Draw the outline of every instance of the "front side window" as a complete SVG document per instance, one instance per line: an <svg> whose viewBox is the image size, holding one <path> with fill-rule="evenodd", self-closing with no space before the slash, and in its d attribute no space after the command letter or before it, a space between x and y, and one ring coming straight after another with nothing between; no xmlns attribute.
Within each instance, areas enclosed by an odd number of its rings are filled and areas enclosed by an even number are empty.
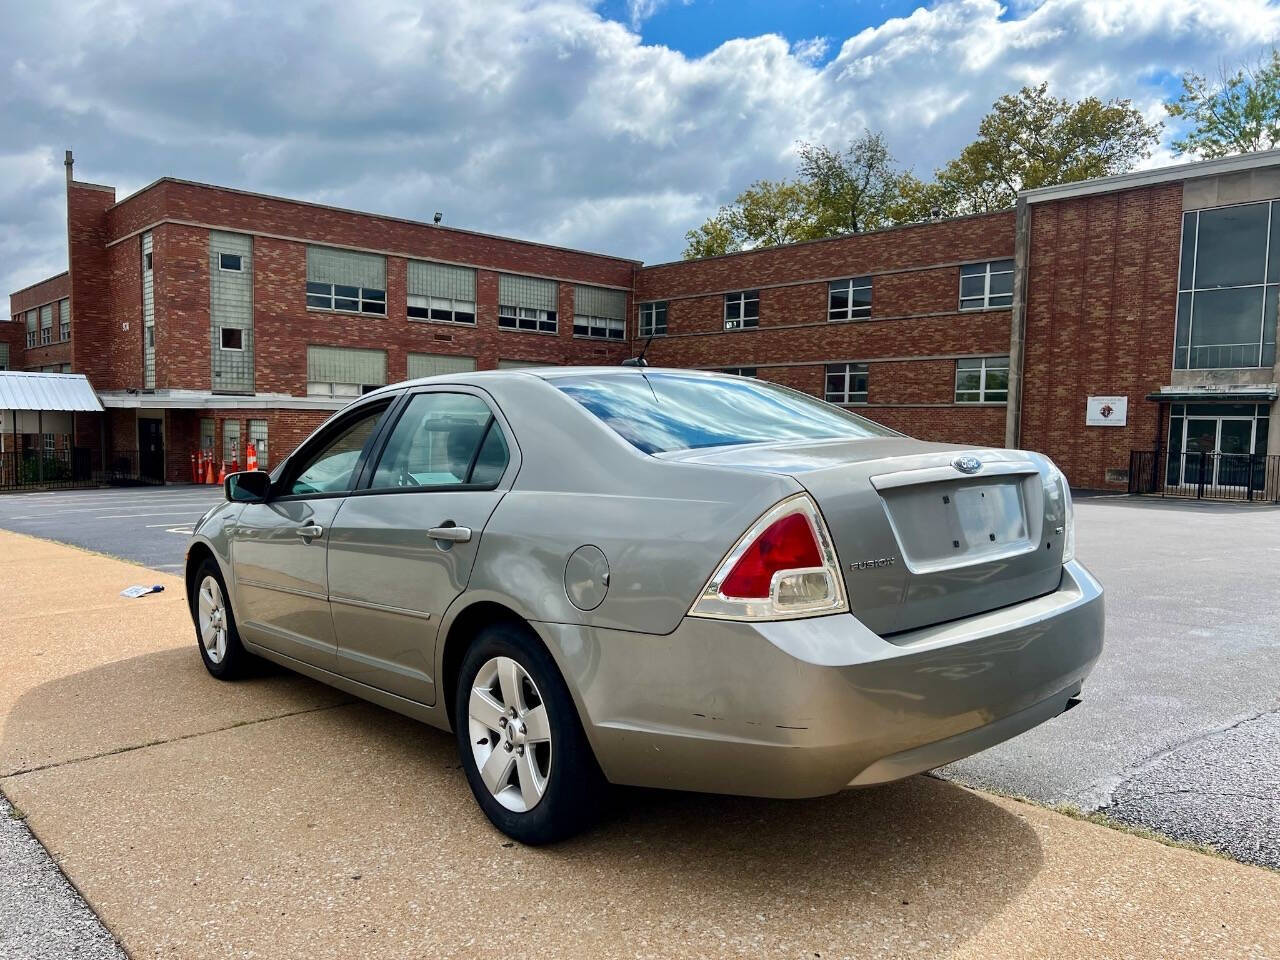
<svg viewBox="0 0 1280 960"><path fill-rule="evenodd" d="M621 340L625 339L625 322L622 318L602 317L575 314L574 319L573 332L575 336L580 336L603 339L612 339Z"/></svg>
<svg viewBox="0 0 1280 960"><path fill-rule="evenodd" d="M754 291L743 291L727 294L724 298L724 329L729 330L759 326L759 290Z"/></svg>
<svg viewBox="0 0 1280 960"><path fill-rule="evenodd" d="M830 281L828 295L828 321L839 321L870 318L871 314L872 292L872 277L867 276L855 278Z"/></svg>
<svg viewBox="0 0 1280 960"><path fill-rule="evenodd" d="M964 310L975 310L1008 307L1012 305L1012 293L1014 260L1007 259L980 263L963 264L960 269L960 290L959 309Z"/></svg>
<svg viewBox="0 0 1280 960"><path fill-rule="evenodd" d="M552 385L568 395L642 452L650 454L711 447L794 440L849 439L899 435L893 430L802 393L772 383L750 379L708 377L682 373L653 371L634 374L575 375L549 378Z"/></svg>
<svg viewBox="0 0 1280 960"><path fill-rule="evenodd" d="M868 363L842 363L826 365L825 398L829 403L845 404L867 403L869 378Z"/></svg>
<svg viewBox="0 0 1280 960"><path fill-rule="evenodd" d="M667 334L667 323L668 301L658 301L657 302L643 303L638 306L639 314L638 335L642 337L661 336Z"/></svg>
<svg viewBox="0 0 1280 960"><path fill-rule="evenodd" d="M413 397L398 421L379 460L371 486L376 489L454 487L472 485L493 485L506 467L507 450L501 429L485 403L474 395L449 393L424 393Z"/></svg>
<svg viewBox="0 0 1280 960"><path fill-rule="evenodd" d="M1270 367L1276 362L1277 300L1280 295L1280 205L1269 201L1184 213L1174 359L1175 369L1216 369Z"/></svg>
<svg viewBox="0 0 1280 960"><path fill-rule="evenodd" d="M294 495L350 491L355 480L355 473L361 453L372 436L379 419L386 408L386 404L378 404L368 410L364 411L328 437L322 438L313 451L305 453L286 488L287 494Z"/></svg>
<svg viewBox="0 0 1280 960"><path fill-rule="evenodd" d="M520 307L513 304L499 304L499 327L535 332L555 333L557 329L557 312L538 308Z"/></svg>
<svg viewBox="0 0 1280 960"><path fill-rule="evenodd" d="M1005 357L960 359L956 361L955 403L1006 403L1008 397L1009 358Z"/></svg>
<svg viewBox="0 0 1280 960"><path fill-rule="evenodd" d="M475 301L410 294L407 298L407 314L410 318L420 320L430 320L471 325L475 325Z"/></svg>

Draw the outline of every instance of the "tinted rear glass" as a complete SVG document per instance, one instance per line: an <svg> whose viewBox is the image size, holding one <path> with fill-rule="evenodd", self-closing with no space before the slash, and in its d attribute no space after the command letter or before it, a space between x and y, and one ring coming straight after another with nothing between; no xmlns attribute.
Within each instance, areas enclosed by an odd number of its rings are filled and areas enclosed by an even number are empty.
<svg viewBox="0 0 1280 960"><path fill-rule="evenodd" d="M638 449L651 454L672 451L773 441L861 438L898 435L894 431L805 394L765 382L749 379L702 377L655 371L643 374L553 378L549 382L581 404Z"/></svg>

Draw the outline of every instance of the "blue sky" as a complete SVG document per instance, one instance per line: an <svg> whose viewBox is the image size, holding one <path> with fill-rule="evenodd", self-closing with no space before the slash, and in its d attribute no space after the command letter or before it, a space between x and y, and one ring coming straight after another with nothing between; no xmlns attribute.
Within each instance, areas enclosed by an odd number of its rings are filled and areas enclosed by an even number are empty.
<svg viewBox="0 0 1280 960"><path fill-rule="evenodd" d="M898 163L925 178L967 144L996 97L1044 80L1056 96L1128 97L1153 123L1166 120L1163 104L1186 69L1208 73L1255 57L1280 31L1280 11L1273 0L942 0L909 2L690 0L309 0L292 5L232 0L46 0L7 7L0 52L0 288L11 291L66 268L62 152L74 148L79 178L115 185L121 197L165 174L429 221L436 209L452 225L657 261L679 257L686 233L756 179L793 176L798 141L841 146L867 129L883 132ZM1171 124L1147 165L1173 162Z"/></svg>

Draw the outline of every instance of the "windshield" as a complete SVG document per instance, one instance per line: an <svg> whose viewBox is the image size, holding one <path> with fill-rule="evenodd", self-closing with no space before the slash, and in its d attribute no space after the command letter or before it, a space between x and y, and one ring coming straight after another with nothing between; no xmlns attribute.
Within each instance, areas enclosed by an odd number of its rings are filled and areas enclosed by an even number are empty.
<svg viewBox="0 0 1280 960"><path fill-rule="evenodd" d="M807 395L777 385L748 378L706 377L656 371L633 376L589 375L551 378L550 383L571 397L636 447L649 454L709 447L792 440L850 439L898 435L895 431Z"/></svg>

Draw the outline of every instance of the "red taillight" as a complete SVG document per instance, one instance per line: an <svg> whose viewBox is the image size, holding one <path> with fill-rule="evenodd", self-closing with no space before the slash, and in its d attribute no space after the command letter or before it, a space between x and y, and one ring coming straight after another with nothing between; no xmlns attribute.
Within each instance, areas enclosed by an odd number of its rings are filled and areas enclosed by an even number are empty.
<svg viewBox="0 0 1280 960"><path fill-rule="evenodd" d="M727 598L756 599L769 599L773 575L779 571L823 567L820 550L809 522L802 513L792 513L774 522L751 543L720 586L720 593Z"/></svg>

